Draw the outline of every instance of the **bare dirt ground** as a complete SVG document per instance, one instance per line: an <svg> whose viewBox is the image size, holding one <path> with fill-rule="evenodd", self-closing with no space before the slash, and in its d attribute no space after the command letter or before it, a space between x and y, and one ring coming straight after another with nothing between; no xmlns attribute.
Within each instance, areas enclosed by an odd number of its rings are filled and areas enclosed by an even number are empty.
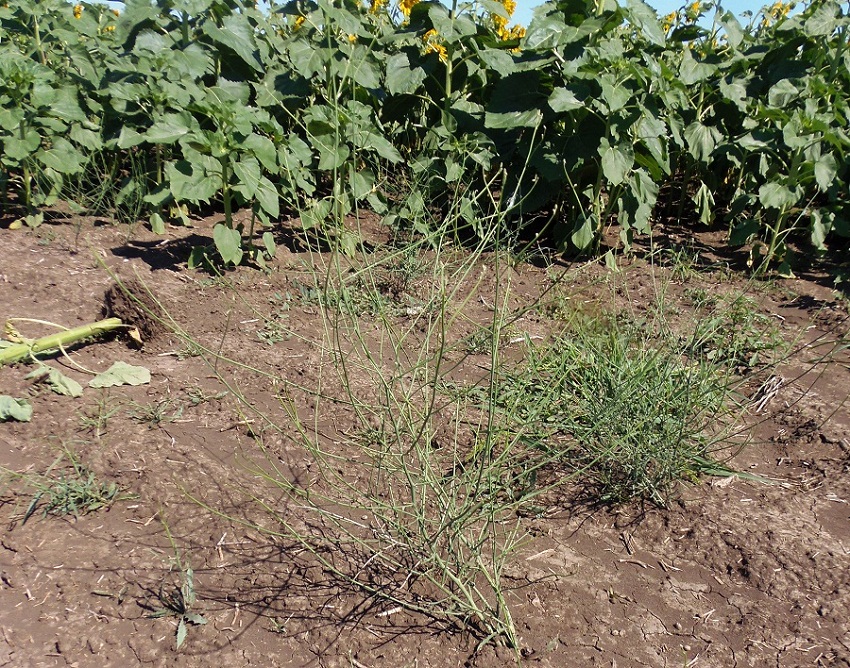
<svg viewBox="0 0 850 668"><path fill-rule="evenodd" d="M121 338L87 344L73 351L72 359L86 369L103 370L119 359L151 369L150 385L86 391L78 400L56 395L26 380L24 367L0 367L0 394L29 398L35 408L31 423L0 423L0 467L15 473L44 474L65 445L98 479L118 483L121 497L108 508L75 518L34 513L25 523L21 520L34 495L25 478L8 479L2 493L0 545L0 666L460 666L508 666L518 661L511 651L486 647L476 653L476 640L408 612L387 613L386 607L335 582L289 541L253 530L249 524L270 521L246 500L244 489L263 484L249 464L258 458L251 425L211 368L178 338L167 333L134 350ZM666 269L637 260L625 262L623 298L638 308L647 303L659 275L666 275L676 295L693 286L710 292L747 289L796 351L775 372L786 380L758 414L751 409L751 443L729 463L733 468L770 479L773 485L725 476L685 486L669 507L555 507L522 521L529 537L505 576L521 644L523 666L705 666L850 666L850 368L846 351L814 369L810 362L848 333L847 306L820 276L753 285L722 272L696 270L681 277ZM83 221L80 226L49 224L33 231L0 231L0 318L27 317L75 326L102 318L105 293L113 282L104 266L126 279L137 274L184 330L221 354L305 386L318 365L311 340L322 337L317 305L303 298L283 304L285 294L301 294L320 256L282 246L269 272L245 268L229 273L224 281L184 268L189 248L209 233L210 223L156 237L145 231ZM189 563L194 570L197 601L192 608L209 623L190 627L181 650L175 650L175 617L149 617ZM512 267L513 309L539 297L550 279L547 270L520 263ZM275 411L275 402L256 375L234 366L230 378L253 401ZM283 437L268 442L278 466L293 477L309 476L309 461L290 457ZM593 265L574 284L583 302L597 300L606 269ZM469 303L469 323L485 318L495 282L482 279ZM553 310L524 318L524 333L543 337L552 330ZM256 315L277 312L289 338ZM59 359L66 374L84 382L86 375ZM754 396L763 378L754 378L747 390ZM230 518L210 512L198 500Z"/></svg>

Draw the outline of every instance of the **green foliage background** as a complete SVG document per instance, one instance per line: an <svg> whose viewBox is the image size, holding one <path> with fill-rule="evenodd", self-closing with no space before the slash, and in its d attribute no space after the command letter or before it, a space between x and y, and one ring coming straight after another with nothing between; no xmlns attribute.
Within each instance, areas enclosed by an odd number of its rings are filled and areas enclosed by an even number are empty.
<svg viewBox="0 0 850 668"><path fill-rule="evenodd" d="M616 221L624 247L659 219L727 226L732 244L755 243L752 260L787 264L786 241L796 234L818 251L848 248L848 101L850 66L848 3L815 0L791 17L781 2L766 8L747 26L716 4L697 2L662 20L641 0L561 0L540 6L526 32L506 30L511 4L487 0L447 7L429 0L397 7L340 0L273 2L267 12L244 0L130 0L120 15L99 4L10 0L0 10L0 165L4 206L24 210L26 222L38 224L41 210L62 197L91 212L107 212L121 219L147 218L156 232L211 204L223 209L226 222L216 229L215 245L225 262L239 263L250 231L233 227L232 211L249 206L267 232L282 215L296 216L351 251L356 243L340 227L344 216L359 207L369 207L391 223L424 232L448 216L458 220L457 234L484 236L484 226L503 225L507 234L543 227L563 250L597 251L604 228Z"/></svg>

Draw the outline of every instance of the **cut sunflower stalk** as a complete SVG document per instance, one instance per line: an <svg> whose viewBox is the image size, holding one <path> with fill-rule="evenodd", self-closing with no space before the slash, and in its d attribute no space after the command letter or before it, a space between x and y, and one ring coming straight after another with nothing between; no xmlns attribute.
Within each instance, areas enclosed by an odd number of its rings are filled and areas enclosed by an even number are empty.
<svg viewBox="0 0 850 668"><path fill-rule="evenodd" d="M18 318L7 321L5 331L12 344L0 349L0 366L16 363L41 353L63 350L67 347L90 338L128 327L121 319L112 317L96 322L69 329L63 328L63 331L35 339L26 339L20 335L12 324L13 321L31 320ZM61 326L41 321L31 321L56 327Z"/></svg>

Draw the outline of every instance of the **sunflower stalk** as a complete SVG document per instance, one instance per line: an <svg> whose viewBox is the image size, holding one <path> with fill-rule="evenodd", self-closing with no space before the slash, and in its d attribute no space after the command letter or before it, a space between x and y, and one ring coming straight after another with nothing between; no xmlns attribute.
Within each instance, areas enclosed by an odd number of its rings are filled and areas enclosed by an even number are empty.
<svg viewBox="0 0 850 668"><path fill-rule="evenodd" d="M88 324L31 340L25 339L4 348L0 349L0 366L16 363L38 354L53 351L57 351L90 338L99 336L127 326L119 318L108 318L97 322ZM9 323L7 323L7 330L10 328Z"/></svg>

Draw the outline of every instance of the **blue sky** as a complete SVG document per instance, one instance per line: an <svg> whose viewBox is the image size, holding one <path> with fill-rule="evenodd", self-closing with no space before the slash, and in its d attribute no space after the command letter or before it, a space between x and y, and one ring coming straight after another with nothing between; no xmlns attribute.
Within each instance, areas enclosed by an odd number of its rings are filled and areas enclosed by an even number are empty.
<svg viewBox="0 0 850 668"><path fill-rule="evenodd" d="M756 0L725 0L721 3L725 9L740 14L745 11L757 12L765 4L772 4L771 2ZM517 9L513 17L516 22L527 26L531 19L533 8L541 4L541 0L517 0ZM685 4L685 0L646 0L650 5L662 16L678 9Z"/></svg>
<svg viewBox="0 0 850 668"><path fill-rule="evenodd" d="M765 4L773 4L768 0L763 1L759 0L723 0L722 4L724 8L738 14L747 11L756 12ZM514 22L527 26L530 22L532 15L532 10L537 6L543 3L543 0L516 0L517 6L513 19ZM660 17L678 9L686 4L686 0L644 0L658 12ZM114 0L106 0L111 6L120 6L124 3Z"/></svg>

